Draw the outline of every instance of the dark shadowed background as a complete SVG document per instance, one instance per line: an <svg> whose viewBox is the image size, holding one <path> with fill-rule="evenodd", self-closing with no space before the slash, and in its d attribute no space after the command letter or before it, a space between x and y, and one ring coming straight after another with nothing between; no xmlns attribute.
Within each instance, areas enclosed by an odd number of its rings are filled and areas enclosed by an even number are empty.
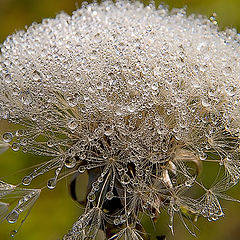
<svg viewBox="0 0 240 240"><path fill-rule="evenodd" d="M81 210L71 199L68 193L68 187L69 179L65 179L60 182L54 191L49 190L43 191L40 197L26 221L15 238L17 240L56 240L63 236L76 220ZM81 1L73 0L0 0L0 42L2 43L8 35L29 25L33 22L40 22L44 18L50 18L55 17L57 13L63 11L71 14L72 11L81 6ZM167 0L163 1L171 8L182 7L187 6L187 13L203 14L209 17L214 13L218 14L216 18L222 30L226 27L237 28L240 32L240 0ZM240 240L240 204L224 201L223 205L225 217L215 222L209 222L205 219L200 218L196 224L199 228L197 234L200 240ZM0 156L0 179L15 184L19 183L22 177L31 171L27 168L41 162L41 158L19 152L15 153L11 149ZM166 213L162 213L159 220L155 225L155 230L150 221L146 223L148 230L151 231L152 239L156 239L156 235L166 234L168 240L190 240L197 239L190 235L180 221L176 219L175 224L175 234L173 237L168 228L168 218ZM10 231L15 227L5 221L0 226L0 240L5 240L10 239ZM0 124L0 135L13 127L2 121ZM228 193L240 200L240 190L238 185ZM212 167L207 168L209 176L211 175ZM46 176L38 181L46 181ZM22 168L24 170L19 172Z"/></svg>

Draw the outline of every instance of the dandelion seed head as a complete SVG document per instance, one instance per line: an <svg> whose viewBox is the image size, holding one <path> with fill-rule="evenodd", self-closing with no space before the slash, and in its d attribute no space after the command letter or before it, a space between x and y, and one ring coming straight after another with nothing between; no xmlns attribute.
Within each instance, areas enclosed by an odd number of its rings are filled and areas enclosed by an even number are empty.
<svg viewBox="0 0 240 240"><path fill-rule="evenodd" d="M217 194L207 189L197 181L201 162L212 161L225 167L226 189L239 181L240 173L239 155L240 105L240 92L239 88L240 64L239 35L233 30L219 31L216 21L209 20L204 17L186 16L184 8L170 11L162 5L157 9L152 6L143 7L141 3L118 2L114 4L107 1L101 4L92 4L77 10L70 16L64 13L59 14L55 19L44 19L41 24L33 24L25 31L18 32L8 37L1 47L0 76L0 118L22 125L22 129L12 133L8 132L3 135L3 141L11 146L14 151L22 150L23 152L53 157L23 179L23 185L29 185L37 177L49 171L53 171L53 177L45 181L49 189L54 189L63 168L71 170L77 168L79 175L87 171L89 175L89 188L86 199L85 211L64 239L82 239L86 237L93 239L104 227L106 222L113 226L122 226L122 231L108 239L119 239L126 235L130 239L143 239L141 233L134 229L139 225L139 215L143 212L151 217L157 216L162 208L168 209L170 220L183 206L192 212L213 220L223 215ZM200 186L207 193L198 199L185 194L196 185ZM118 206L109 211L107 207L117 201ZM196 166L195 170L189 166L189 162Z"/></svg>

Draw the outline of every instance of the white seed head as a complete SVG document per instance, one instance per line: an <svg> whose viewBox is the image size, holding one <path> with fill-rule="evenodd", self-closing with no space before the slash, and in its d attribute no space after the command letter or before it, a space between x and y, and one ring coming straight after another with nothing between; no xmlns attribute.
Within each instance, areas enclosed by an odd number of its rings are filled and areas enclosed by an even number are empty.
<svg viewBox="0 0 240 240"><path fill-rule="evenodd" d="M91 189L86 197L85 212L64 239L77 239L86 236L90 239L94 239L103 222L107 221L114 226L116 222L125 226L115 237L120 238L125 235L130 239L142 239L140 235L129 227L137 224L140 212L144 212L152 216L162 207L168 207L171 221L175 213L183 206L190 211L211 219L216 219L224 214L217 199L220 195L212 191L197 200L185 193L191 188L197 185L208 191L206 187L196 180L202 162L206 161L216 162L225 167L224 190L237 183L240 176L239 142L240 120L240 37L232 28L221 33L215 23L203 17L187 16L183 9L169 11L163 5L156 9L152 6L143 7L140 3L121 1L114 4L108 1L101 4L91 4L75 11L71 16L61 13L54 19L44 19L41 24L33 24L25 31L18 32L7 38L1 47L0 76L0 119L7 119L11 122L21 124L24 129L21 134L7 133L12 135L5 142L10 142L14 139L14 145L26 152L53 157L52 159L28 175L30 182L39 175L55 169L54 188L62 168L78 168L88 172ZM109 213L106 218L105 203L117 200L122 208ZM207 207L217 203L218 210ZM197 167L195 172L189 162ZM105 195L111 193L111 198Z"/></svg>

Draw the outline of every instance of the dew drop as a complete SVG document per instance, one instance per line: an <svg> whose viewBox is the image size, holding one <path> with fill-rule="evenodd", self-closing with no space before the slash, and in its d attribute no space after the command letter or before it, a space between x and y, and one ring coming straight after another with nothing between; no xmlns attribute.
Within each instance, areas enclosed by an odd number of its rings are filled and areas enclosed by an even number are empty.
<svg viewBox="0 0 240 240"><path fill-rule="evenodd" d="M133 113L135 111L135 107L133 105L129 105L128 104L127 109L130 113Z"/></svg>
<svg viewBox="0 0 240 240"><path fill-rule="evenodd" d="M200 160L201 160L203 161L207 159L207 154L203 152L202 151L199 155Z"/></svg>
<svg viewBox="0 0 240 240"><path fill-rule="evenodd" d="M36 114L32 114L32 117L31 117L33 121L36 121L37 119L37 115Z"/></svg>
<svg viewBox="0 0 240 240"><path fill-rule="evenodd" d="M117 218L115 219L114 220L114 225L119 225L120 224L120 220Z"/></svg>
<svg viewBox="0 0 240 240"><path fill-rule="evenodd" d="M34 81L41 81L42 78L40 73L36 70L34 71L32 76Z"/></svg>
<svg viewBox="0 0 240 240"><path fill-rule="evenodd" d="M29 176L25 176L22 180L22 184L26 186L29 185L30 185L30 184L32 180L33 179Z"/></svg>
<svg viewBox="0 0 240 240"><path fill-rule="evenodd" d="M158 68L160 67L155 67L153 70L153 72L155 76L159 76L161 72L162 71Z"/></svg>
<svg viewBox="0 0 240 240"><path fill-rule="evenodd" d="M67 125L70 130L74 130L78 127L78 123L76 119L73 118L69 120L67 124Z"/></svg>
<svg viewBox="0 0 240 240"><path fill-rule="evenodd" d="M113 133L113 129L107 129L106 131L105 129L104 135L109 136Z"/></svg>
<svg viewBox="0 0 240 240"><path fill-rule="evenodd" d="M157 83L153 83L151 87L153 89L151 90L157 91L158 89L158 84Z"/></svg>
<svg viewBox="0 0 240 240"><path fill-rule="evenodd" d="M55 176L58 176L60 173L62 169L62 167L58 167L55 171Z"/></svg>
<svg viewBox="0 0 240 240"><path fill-rule="evenodd" d="M47 183L47 187L50 189L54 189L56 186L56 178L53 178L49 179Z"/></svg>
<svg viewBox="0 0 240 240"><path fill-rule="evenodd" d="M85 156L87 155L83 153L79 155L80 160L85 160L87 156Z"/></svg>
<svg viewBox="0 0 240 240"><path fill-rule="evenodd" d="M13 230L10 232L10 236L13 238L14 238L17 232L17 230Z"/></svg>
<svg viewBox="0 0 240 240"><path fill-rule="evenodd" d="M74 157L67 157L65 160L65 165L67 168L71 168L75 167L77 161L76 160Z"/></svg>
<svg viewBox="0 0 240 240"><path fill-rule="evenodd" d="M190 180L186 180L184 184L185 184L186 187L191 187L194 181L193 179L188 179Z"/></svg>
<svg viewBox="0 0 240 240"><path fill-rule="evenodd" d="M53 140L48 140L47 143L48 148L49 147L53 147L54 145L54 144Z"/></svg>
<svg viewBox="0 0 240 240"><path fill-rule="evenodd" d="M176 203L173 203L172 206L173 210L177 212L178 211L180 210L180 206Z"/></svg>
<svg viewBox="0 0 240 240"><path fill-rule="evenodd" d="M18 129L16 132L16 136L19 137L23 136L24 134L24 130L22 129Z"/></svg>
<svg viewBox="0 0 240 240"><path fill-rule="evenodd" d="M103 182L104 178L100 176L98 179L99 184L100 183Z"/></svg>
<svg viewBox="0 0 240 240"><path fill-rule="evenodd" d="M11 78L10 74L5 75L5 78L4 79L7 84L8 84L12 82L12 78Z"/></svg>
<svg viewBox="0 0 240 240"><path fill-rule="evenodd" d="M94 93L96 91L91 87L89 87L88 90L89 93ZM87 95L84 96L85 100L88 100L89 98L89 96L85 96Z"/></svg>
<svg viewBox="0 0 240 240"><path fill-rule="evenodd" d="M94 193L90 192L87 197L89 202L91 202L95 201L96 197L96 195Z"/></svg>
<svg viewBox="0 0 240 240"><path fill-rule="evenodd" d="M172 77L167 77L166 79L166 83L170 85L173 84L173 80Z"/></svg>
<svg viewBox="0 0 240 240"><path fill-rule="evenodd" d="M121 222L122 223L126 222L128 218L127 215L128 214L124 214L123 216L122 214L120 218Z"/></svg>
<svg viewBox="0 0 240 240"><path fill-rule="evenodd" d="M74 96L67 96L66 100L67 100L68 105L71 107L75 107L76 106L78 102L77 103L77 98Z"/></svg>
<svg viewBox="0 0 240 240"><path fill-rule="evenodd" d="M232 71L231 67L226 67L223 69L223 73L225 76L229 76L232 72Z"/></svg>
<svg viewBox="0 0 240 240"><path fill-rule="evenodd" d="M18 219L19 215L17 211L15 210L13 210L13 211L9 213L9 214L6 218L9 223L15 223Z"/></svg>
<svg viewBox="0 0 240 240"><path fill-rule="evenodd" d="M76 73L75 78L78 82L79 81L83 78L81 78L81 74L80 73Z"/></svg>
<svg viewBox="0 0 240 240"><path fill-rule="evenodd" d="M136 81L135 80L133 77L130 77L128 80L128 84L132 86L133 85L134 85Z"/></svg>
<svg viewBox="0 0 240 240"><path fill-rule="evenodd" d="M192 81L194 82L192 83L194 88L200 88L200 83L196 81Z"/></svg>
<svg viewBox="0 0 240 240"><path fill-rule="evenodd" d="M234 87L232 86L228 86L230 87L225 88L225 90L227 94L227 95L231 97L235 95L235 91L236 91Z"/></svg>
<svg viewBox="0 0 240 240"><path fill-rule="evenodd" d="M210 107L211 105L210 100L208 99L203 99L202 101L202 105L205 107Z"/></svg>
<svg viewBox="0 0 240 240"><path fill-rule="evenodd" d="M14 151L19 151L20 147L19 143L13 142L15 143L12 143L11 149Z"/></svg>
<svg viewBox="0 0 240 240"><path fill-rule="evenodd" d="M106 196L107 200L112 200L114 196L114 195L112 191L110 191L106 193Z"/></svg>
<svg viewBox="0 0 240 240"><path fill-rule="evenodd" d="M54 119L53 114L49 112L46 116L46 120L50 122L52 122Z"/></svg>
<svg viewBox="0 0 240 240"><path fill-rule="evenodd" d="M96 87L99 91L100 90L103 88L103 84L102 81L98 81L100 82L97 82Z"/></svg>
<svg viewBox="0 0 240 240"><path fill-rule="evenodd" d="M123 174L121 178L121 183L125 185L129 184L130 183L130 179L129 175L125 174Z"/></svg>
<svg viewBox="0 0 240 240"><path fill-rule="evenodd" d="M13 134L11 132L7 132L3 134L3 141L7 143L11 142L13 138Z"/></svg>
<svg viewBox="0 0 240 240"><path fill-rule="evenodd" d="M218 23L216 19L216 15L214 14L210 17L210 21L215 25L219 24Z"/></svg>
<svg viewBox="0 0 240 240"><path fill-rule="evenodd" d="M21 93L21 100L24 105L30 105L31 104L33 100L30 92L29 91L25 91Z"/></svg>
<svg viewBox="0 0 240 240"><path fill-rule="evenodd" d="M99 182L97 181L92 184L92 189L94 189L96 191L100 190L99 189Z"/></svg>
<svg viewBox="0 0 240 240"><path fill-rule="evenodd" d="M85 171L85 167L84 166L80 166L78 169L79 174L80 173L84 173Z"/></svg>

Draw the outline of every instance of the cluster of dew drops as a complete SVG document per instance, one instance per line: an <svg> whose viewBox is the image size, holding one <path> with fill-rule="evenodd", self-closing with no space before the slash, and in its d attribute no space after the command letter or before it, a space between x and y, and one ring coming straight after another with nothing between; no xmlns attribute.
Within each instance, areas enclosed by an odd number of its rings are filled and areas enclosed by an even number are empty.
<svg viewBox="0 0 240 240"><path fill-rule="evenodd" d="M196 215L215 220L224 215L218 198L232 199L222 194L238 182L240 174L239 147L239 101L240 97L239 88L240 65L239 38L234 30L219 31L215 21L186 15L183 9L170 11L165 7L160 5L157 11L153 5L145 7L141 4L122 1L115 4L108 2L87 5L74 12L72 16L62 13L54 19L44 19L41 24L33 24L25 31L21 31L7 38L1 47L0 70L0 119L23 126L16 131L4 133L2 147L46 157L46 161L23 178L22 185L27 186L34 183L35 178L48 172L54 173L52 177L46 180L48 189L54 189L61 179L70 176L72 197L84 206L84 212L63 239L94 239L102 230L108 239L144 239L141 221L143 214L153 219L157 218L163 209L170 215L170 225L172 229L174 214L181 215L184 209ZM20 214L29 210L40 194L40 190L14 186L1 181L0 188L0 202L4 207L0 216L7 219L10 223L17 222ZM218 169L214 175L223 170L215 184L206 187L199 179L200 171L203 163L217 163ZM77 180L83 175L88 178L86 198L79 200L77 196ZM19 202L9 213L7 204L2 200L13 194L18 194ZM202 194L198 196L196 188L201 188Z"/></svg>

